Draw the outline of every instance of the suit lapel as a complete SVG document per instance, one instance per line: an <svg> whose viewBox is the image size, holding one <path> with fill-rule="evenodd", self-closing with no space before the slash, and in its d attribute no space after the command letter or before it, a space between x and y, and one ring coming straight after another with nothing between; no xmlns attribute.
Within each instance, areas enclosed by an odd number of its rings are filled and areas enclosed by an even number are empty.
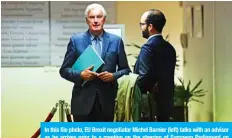
<svg viewBox="0 0 232 138"><path fill-rule="evenodd" d="M86 48L88 45L91 45L91 37L88 31L86 31L83 35L83 42Z"/></svg>
<svg viewBox="0 0 232 138"><path fill-rule="evenodd" d="M102 52L101 56L102 58L103 60L104 58L109 46L109 37L108 33L104 31L103 38Z"/></svg>

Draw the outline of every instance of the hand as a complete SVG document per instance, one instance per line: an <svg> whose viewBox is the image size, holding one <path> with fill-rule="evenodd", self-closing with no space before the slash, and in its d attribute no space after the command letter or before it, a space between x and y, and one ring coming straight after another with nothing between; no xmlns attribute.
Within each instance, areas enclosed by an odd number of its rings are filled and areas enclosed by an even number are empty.
<svg viewBox="0 0 232 138"><path fill-rule="evenodd" d="M102 72L97 75L98 78L105 82L110 82L114 80L113 73L112 73L105 71L106 72Z"/></svg>
<svg viewBox="0 0 232 138"><path fill-rule="evenodd" d="M91 66L89 67L83 71L81 73L81 77L86 81L92 80L96 78L97 74L98 73L92 72L94 66Z"/></svg>

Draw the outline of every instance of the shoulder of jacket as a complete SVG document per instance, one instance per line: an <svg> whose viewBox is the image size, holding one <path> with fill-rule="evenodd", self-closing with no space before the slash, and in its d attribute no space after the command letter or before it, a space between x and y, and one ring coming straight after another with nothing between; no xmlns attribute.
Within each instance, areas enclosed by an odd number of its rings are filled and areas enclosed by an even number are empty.
<svg viewBox="0 0 232 138"><path fill-rule="evenodd" d="M107 32L105 32L109 37L110 38L116 40L121 40L121 37L117 35Z"/></svg>
<svg viewBox="0 0 232 138"><path fill-rule="evenodd" d="M74 33L71 37L71 39L78 39L83 37L84 35L84 33L82 32L78 33Z"/></svg>

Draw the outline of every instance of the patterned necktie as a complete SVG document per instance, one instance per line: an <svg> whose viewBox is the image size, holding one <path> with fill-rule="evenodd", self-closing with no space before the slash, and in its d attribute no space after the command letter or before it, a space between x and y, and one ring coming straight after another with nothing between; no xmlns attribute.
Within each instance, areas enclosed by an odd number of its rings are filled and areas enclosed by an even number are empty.
<svg viewBox="0 0 232 138"><path fill-rule="evenodd" d="M98 37L95 37L94 40L94 48L98 54L100 57L101 55L101 49L100 42L98 41L100 41Z"/></svg>

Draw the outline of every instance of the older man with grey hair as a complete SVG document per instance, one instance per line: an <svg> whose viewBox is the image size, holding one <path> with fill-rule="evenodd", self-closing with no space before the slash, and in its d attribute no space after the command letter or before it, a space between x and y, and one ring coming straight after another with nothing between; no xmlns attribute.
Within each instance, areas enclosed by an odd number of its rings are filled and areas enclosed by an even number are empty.
<svg viewBox="0 0 232 138"><path fill-rule="evenodd" d="M74 83L72 94L71 105L71 112L73 116L75 122L83 121L87 122L88 121L113 121L114 108L116 95L118 86L117 79L124 75L129 74L130 70L126 56L124 48L124 43L120 37L107 32L102 28L106 20L106 12L103 6L99 4L94 3L87 6L85 13L86 22L90 28L86 32L75 34L71 37L69 42L67 48L63 63L60 69L60 75L65 79ZM84 70L73 70L72 66L77 59L88 46L92 46L98 53L103 60L105 64L100 67L96 72L93 72L93 67L91 66Z"/></svg>

